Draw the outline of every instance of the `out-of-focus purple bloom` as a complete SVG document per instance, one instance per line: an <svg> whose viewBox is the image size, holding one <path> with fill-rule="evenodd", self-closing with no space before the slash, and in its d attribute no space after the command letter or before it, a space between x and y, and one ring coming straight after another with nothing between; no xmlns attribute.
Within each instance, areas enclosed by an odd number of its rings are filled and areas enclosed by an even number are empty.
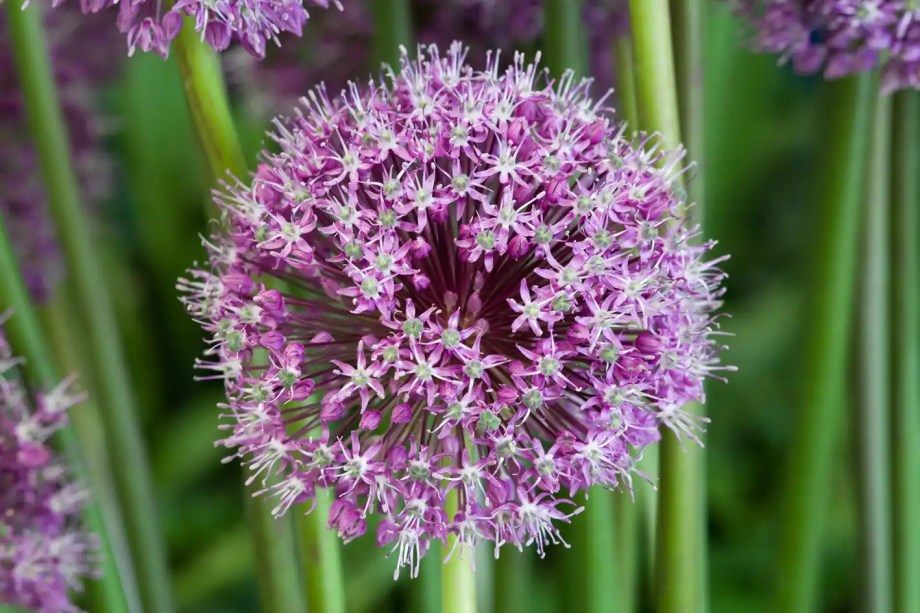
<svg viewBox="0 0 920 613"><path fill-rule="evenodd" d="M0 14L0 160L0 215L6 223L31 294L37 300L44 300L61 274L61 264L54 230L49 217L47 196L33 144L8 34L5 14ZM72 157L83 197L93 203L108 194L111 186L111 164L101 145L107 125L94 102L99 89L114 75L120 63L112 51L116 38L99 18L82 16L76 8L68 6L53 11L47 10L44 17L49 52L62 110L68 127Z"/></svg>
<svg viewBox="0 0 920 613"><path fill-rule="evenodd" d="M162 0L78 0L84 13L94 13L108 9L117 10L116 25L127 37L129 56L139 48L143 51L153 51L166 58L171 44L188 16L194 23L194 28L209 45L219 52L227 49L231 42L237 42L250 53L260 58L264 56L268 41L279 43L279 35L287 33L301 37L304 25L310 17L307 6L326 8L334 5L341 9L340 0L177 0L171 4ZM56 5L66 0L55 0Z"/></svg>
<svg viewBox="0 0 920 613"><path fill-rule="evenodd" d="M71 480L67 470L57 457L49 442L50 436L67 423L67 409L82 400L82 395L72 392L72 380L65 380L53 389L34 395L24 388L18 370L23 360L14 358L0 328L0 603L11 604L46 613L66 613L79 610L69 601L68 592L80 589L84 579L96 575L97 539L81 529L79 517L88 492Z"/></svg>
<svg viewBox="0 0 920 613"><path fill-rule="evenodd" d="M319 83L324 83L332 92L342 89L351 78L360 80L379 69L371 60L373 18L365 3L352 1L340 12L330 12L317 15L304 44L293 44L270 50L265 60L259 63L246 53L228 57L226 63L232 84L240 86L246 99L261 114L271 115L293 105L303 92ZM470 47L470 59L475 62L483 62L488 51L500 48L509 60L515 50L533 51L538 47L544 26L543 0L410 0L415 38L420 44L435 44L445 49L455 40L461 40ZM614 43L617 37L628 30L628 0L584 0L584 21L589 40L586 49L597 90L604 91L614 85Z"/></svg>
<svg viewBox="0 0 920 613"><path fill-rule="evenodd" d="M805 73L823 72L827 78L835 78L880 67L883 72L883 89L888 92L903 88L920 88L920 8L911 0L734 0L740 11L752 21L756 30L756 46L762 51L779 54L782 61L791 60L796 70Z"/></svg>
<svg viewBox="0 0 920 613"><path fill-rule="evenodd" d="M227 387L225 444L277 500L276 516L301 503L308 510L317 487L332 488L336 497L328 522L347 540L365 533L368 513L384 515L377 537L414 576L429 544L455 532L464 548L482 540L518 547L562 542L556 525L580 511L568 497L590 486L630 488L636 460L664 426L693 441L702 426L680 407L703 396L703 379L718 367L712 312L720 302L722 274L707 257L712 244L692 244L697 229L685 225L677 183L684 169L682 152L663 153L646 137L630 142L601 101L594 102L570 73L548 85L544 71L517 55L504 71L493 53L482 72L465 63L466 50L457 42L443 58L434 45L366 89L355 85L333 100L322 87L309 92L296 116L275 120L276 153L265 151L251 182L228 185L215 199L223 214L222 229L205 243L211 262L180 282L189 311L210 336L205 367ZM449 518L444 503L450 491L458 492L459 514Z"/></svg>

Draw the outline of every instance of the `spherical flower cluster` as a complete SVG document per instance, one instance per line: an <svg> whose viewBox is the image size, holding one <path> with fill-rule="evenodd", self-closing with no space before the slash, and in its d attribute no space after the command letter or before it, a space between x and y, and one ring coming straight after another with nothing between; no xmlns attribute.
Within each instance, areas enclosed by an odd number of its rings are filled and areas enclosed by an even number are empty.
<svg viewBox="0 0 920 613"><path fill-rule="evenodd" d="M5 18L0 13L0 160L0 213L12 240L27 284L34 299L44 300L61 275L62 267L55 233L49 217L47 196L31 134ZM86 18L70 6L44 13L44 23L59 101L68 129L72 157L83 197L90 204L108 195L112 184L110 159L102 145L108 125L94 100L98 92L117 71L120 64L111 52L117 42L99 18Z"/></svg>
<svg viewBox="0 0 920 613"><path fill-rule="evenodd" d="M377 542L394 550L413 575L430 543L455 533L463 549L484 539L502 545L543 547L561 541L557 525L580 511L569 497L593 485L629 489L637 458L667 427L694 441L701 426L680 407L703 396L703 379L717 367L713 312L719 303L722 274L705 258L712 245L690 243L696 232L682 220L682 155L663 153L649 139L631 143L600 101L588 98L589 81L576 82L568 72L553 85L536 63L527 65L519 54L504 72L496 54L480 72L466 66L464 47L455 44L443 58L433 45L376 84L329 99L322 88L310 92L296 116L274 121L278 153L265 151L250 184L230 185L215 198L223 212L222 229L206 243L211 263L179 283L190 311L210 335L209 359L200 363L226 384L226 444L277 499L276 515L312 500L319 486L335 491L328 523L347 541L365 533L368 514L381 513ZM460 507L453 517L447 512L449 495Z"/></svg>
<svg viewBox="0 0 920 613"><path fill-rule="evenodd" d="M32 397L23 386L17 372L22 361L14 357L0 330L0 603L11 604L46 613L64 613L78 610L68 600L68 592L81 587L82 580L96 573L97 540L80 529L79 515L88 493L71 480L65 467L59 462L49 444L50 436L66 423L68 408L82 399L71 391L71 381L67 380L43 394L36 395L33 407Z"/></svg>
<svg viewBox="0 0 920 613"><path fill-rule="evenodd" d="M366 3L351 2L341 11L326 12L317 16L308 45L287 45L270 51L264 61L257 61L248 54L232 54L226 62L230 83L239 86L248 103L260 112L270 115L281 109L290 108L307 89L322 81L334 92L344 88L349 79L360 78L379 69L372 60L373 17ZM516 49L530 49L539 44L544 24L544 0L409 0L415 37L418 42L446 47L454 40L463 40L471 49L472 61L483 62L488 50L501 49L509 59ZM616 37L628 31L628 0L585 0L583 8L583 22L587 35L591 74L604 89L613 85L615 56L613 45Z"/></svg>
<svg viewBox="0 0 920 613"><path fill-rule="evenodd" d="M209 45L219 51L225 50L234 40L250 53L263 58L268 41L279 43L279 35L286 33L301 36L304 25L310 17L306 4L327 9L333 4L341 9L340 0L177 0L171 3L160 0L79 0L84 13L95 13L108 9L117 9L116 27L127 36L129 56L139 47L142 51L153 51L166 58L171 43L178 34L186 16L194 22L194 28ZM55 0L56 5L66 0Z"/></svg>
<svg viewBox="0 0 920 613"><path fill-rule="evenodd" d="M756 29L756 46L763 51L779 54L784 61L790 59L797 70L804 73L822 72L830 79L881 67L883 71L883 89L888 92L906 87L920 88L920 6L912 0L735 0L743 14L751 19Z"/></svg>

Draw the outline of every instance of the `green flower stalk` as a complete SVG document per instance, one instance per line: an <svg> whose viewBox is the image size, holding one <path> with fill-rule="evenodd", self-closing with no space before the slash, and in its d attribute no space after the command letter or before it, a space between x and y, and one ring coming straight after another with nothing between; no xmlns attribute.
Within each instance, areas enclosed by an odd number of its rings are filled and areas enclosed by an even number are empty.
<svg viewBox="0 0 920 613"><path fill-rule="evenodd" d="M371 0L370 5L373 21L373 28L372 55L376 64L375 68L383 64L394 66L399 64L401 47L410 47L413 37L410 14L409 0Z"/></svg>
<svg viewBox="0 0 920 613"><path fill-rule="evenodd" d="M338 541L322 524L328 513L328 503L313 516L296 516L297 539L291 539L291 531L283 519L276 519L271 512L271 506L261 497L251 498L247 502L247 511L258 563L260 592L265 610L279 613L299 608L295 603L303 602L303 592L292 578L291 570L297 567L292 541L297 543L305 573L306 597L310 610L337 613L344 611L344 591ZM213 175L220 180L228 173L243 177L246 172L246 164L239 138L234 125L224 83L216 53L200 40L191 28L186 28L179 34L175 49L190 111ZM254 494L256 489L246 493Z"/></svg>
<svg viewBox="0 0 920 613"><path fill-rule="evenodd" d="M655 571L657 576L658 611L667 612L696 612L708 609L703 567L705 559L703 538L702 469L699 450L686 450L676 436L665 435L660 452L660 477ZM681 141L681 120L672 37L671 15L668 0L630 0L635 72L636 96L640 126L643 130L660 133L664 145L669 148L677 147ZM695 207L698 211L701 207L698 200ZM682 32L681 37L690 35Z"/></svg>
<svg viewBox="0 0 920 613"><path fill-rule="evenodd" d="M573 70L578 77L584 75L587 58L584 46L585 35L582 30L581 19L582 0L545 0L544 4L545 34L545 56L547 66L554 75L560 75L566 70Z"/></svg>
<svg viewBox="0 0 920 613"><path fill-rule="evenodd" d="M477 609L475 577L473 569L475 550L471 547L465 547L463 543L458 542L459 536L453 533L448 537L447 546L450 558L444 562L442 573L442 613L476 613ZM446 511L450 517L455 516L459 508L458 489L453 489L448 494Z"/></svg>
<svg viewBox="0 0 920 613"><path fill-rule="evenodd" d="M190 28L184 28L177 39L175 51L189 109L213 176L219 180L224 178L228 172L240 176L246 174L246 164L239 138L235 128L217 54L200 40L199 36Z"/></svg>
<svg viewBox="0 0 920 613"><path fill-rule="evenodd" d="M702 203L706 201L705 181L704 136L705 95L704 84L704 27L706 4L697 0L670 0L673 25L672 32L682 141L695 165L694 178L686 185L690 202L695 204L688 213L696 224L704 225L704 207ZM687 483L687 492L693 497L689 503L694 505L693 516L697 524L690 535L697 540L694 546L697 588L700 611L706 611L709 607L709 573L706 522L706 457L700 448L695 447L686 449L686 456L682 459L690 465L682 477ZM700 415L705 415L705 408L701 403L696 406Z"/></svg>
<svg viewBox="0 0 920 613"><path fill-rule="evenodd" d="M871 141L874 102L877 95L877 76L869 73L830 83L828 154L825 180L820 200L822 208L814 252L816 257L812 288L814 293L807 338L805 345L800 408L796 416L788 473L785 506L780 524L782 531L776 581L777 588L775 610L784 613L807 613L815 608L823 515L827 509L834 446L839 434L844 408L846 368L852 320L854 283L857 269L857 239L861 203L865 200L866 154Z"/></svg>
<svg viewBox="0 0 920 613"><path fill-rule="evenodd" d="M881 97L877 103L866 204L862 218L862 250L858 296L856 352L854 363L856 436L858 473L862 610L880 613L891 612L891 499L889 469L890 342L889 295L890 278L889 253L889 215L891 147L891 98Z"/></svg>
<svg viewBox="0 0 920 613"><path fill-rule="evenodd" d="M339 586L344 586L344 581L339 540L335 532L328 527L327 520L332 502L332 494L327 491L317 492L316 507L309 515L298 514L296 523L301 546L302 563L307 577L307 599L310 611L321 611L325 613L345 613L346 609L345 589L335 589Z"/></svg>
<svg viewBox="0 0 920 613"><path fill-rule="evenodd" d="M920 369L920 92L901 92L894 99L894 169L891 223L892 305L891 337L892 361L891 470L893 504L892 527L894 610L903 612L920 610L920 524L920 481L916 478L920 470L920 378L916 377Z"/></svg>
<svg viewBox="0 0 920 613"><path fill-rule="evenodd" d="M88 330L94 360L99 364L96 394L105 426L106 437L111 454L117 493L126 519L126 526L144 610L156 613L172 610L165 551L155 512L152 481L136 416L137 412L110 302L87 218L83 213L67 140L67 133L59 107L40 18L40 6L33 6L21 11L17 3L7 6L10 32L25 103L61 244L70 267L80 321Z"/></svg>

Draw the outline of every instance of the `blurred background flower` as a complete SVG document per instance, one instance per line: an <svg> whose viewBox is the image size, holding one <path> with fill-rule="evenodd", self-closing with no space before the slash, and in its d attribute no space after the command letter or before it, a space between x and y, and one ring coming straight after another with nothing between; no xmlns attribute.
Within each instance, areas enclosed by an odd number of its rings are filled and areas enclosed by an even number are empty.
<svg viewBox="0 0 920 613"><path fill-rule="evenodd" d="M879 67L883 68L883 88L888 92L907 87L920 88L920 8L906 0L806 0L735 0L742 15L749 19L754 29L753 38L755 47L762 51L779 55L782 62L791 61L797 71L807 74L821 72L831 79Z"/></svg>
<svg viewBox="0 0 920 613"><path fill-rule="evenodd" d="M84 579L96 575L98 541L96 537L82 530L80 512L89 494L80 484L72 481L69 470L51 446L51 436L68 422L67 409L82 401L83 395L75 391L73 379L66 379L50 390L30 390L25 387L20 370L29 366L14 356L0 327L0 507L3 511L0 529L0 603L11 604L46 613L61 613L78 610L71 600L71 591L80 591Z"/></svg>

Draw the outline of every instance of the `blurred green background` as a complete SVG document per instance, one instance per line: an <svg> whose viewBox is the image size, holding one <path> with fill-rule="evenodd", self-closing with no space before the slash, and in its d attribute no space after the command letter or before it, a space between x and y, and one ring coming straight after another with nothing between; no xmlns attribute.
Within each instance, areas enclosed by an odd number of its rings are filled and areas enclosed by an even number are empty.
<svg viewBox="0 0 920 613"><path fill-rule="evenodd" d="M732 334L724 360L739 367L728 383L709 386L711 423L707 437L708 527L711 563L710 589L714 611L758 611L767 608L778 532L779 494L799 382L801 335L816 214L814 178L822 157L822 80L797 77L771 57L754 55L746 47L743 29L722 4L711 4L706 24L706 233L719 241L718 252L732 255L723 266L729 275L723 329ZM117 161L117 190L105 207L102 226L112 286L143 413L144 432L150 449L179 605L183 611L252 611L258 608L250 545L244 524L241 481L237 463L221 464L222 451L216 447L220 386L194 381L194 361L202 349L199 331L176 299L175 280L202 254L197 236L205 230L205 213L210 180L187 113L176 66L151 55L138 55L125 65L123 76L104 95L114 121L109 144ZM437 575L428 564L419 580L392 582L393 560L386 560L370 534L344 548L350 611L423 611ZM848 437L839 445L825 551L824 602L828 612L855 609L855 493L849 477L854 462ZM531 610L535 611L577 610L580 595L579 550L555 548L542 560L531 559ZM251 155L260 147L264 120L248 116L240 100L238 119ZM484 551L476 579L486 586L492 581L491 551ZM483 611L496 610L484 589ZM576 517L573 540L584 526Z"/></svg>

